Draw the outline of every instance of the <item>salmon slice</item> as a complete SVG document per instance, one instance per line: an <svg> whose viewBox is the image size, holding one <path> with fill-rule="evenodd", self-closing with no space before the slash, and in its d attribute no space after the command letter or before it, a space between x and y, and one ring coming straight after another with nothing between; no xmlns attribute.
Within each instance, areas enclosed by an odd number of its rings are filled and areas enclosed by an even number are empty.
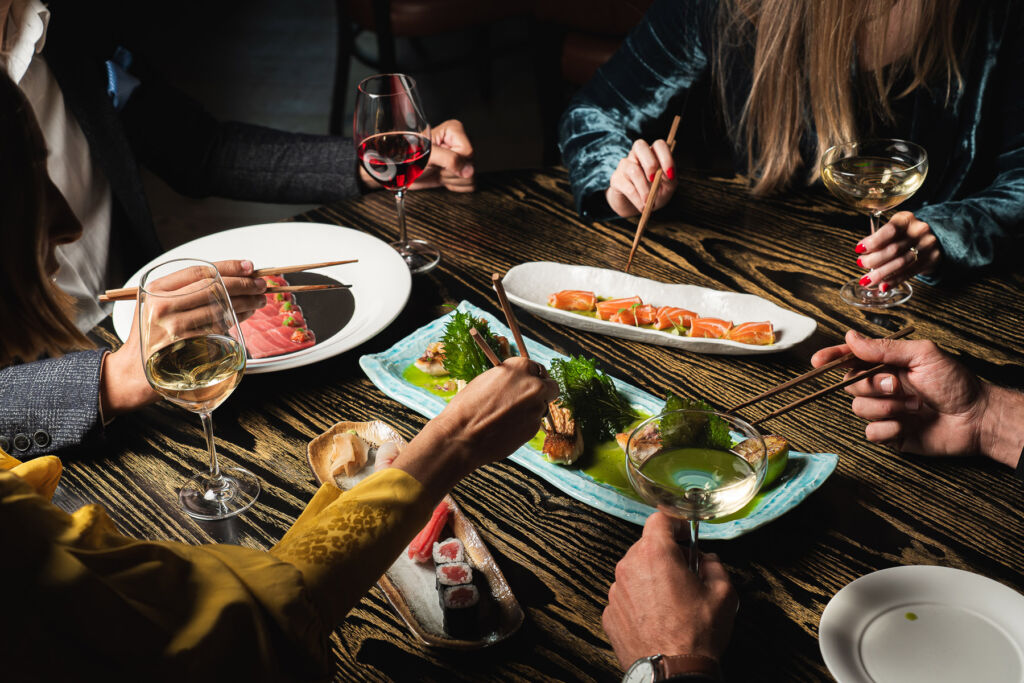
<svg viewBox="0 0 1024 683"><path fill-rule="evenodd" d="M657 329L661 330L668 329L672 327L690 327L693 320L699 317L697 313L686 309L668 306L663 306L658 308L655 314L655 324Z"/></svg>
<svg viewBox="0 0 1024 683"><path fill-rule="evenodd" d="M654 323L656 318L656 311L655 307L649 304L646 304L638 307L634 310L637 324L642 325L650 325Z"/></svg>
<svg viewBox="0 0 1024 683"><path fill-rule="evenodd" d="M593 311L598 299L593 292L580 290L563 290L550 295L548 299L548 305L561 310L580 311Z"/></svg>
<svg viewBox="0 0 1024 683"><path fill-rule="evenodd" d="M608 320L622 309L628 310L635 305L641 305L643 300L638 296L602 301L596 303L596 308L598 317L604 320Z"/></svg>
<svg viewBox="0 0 1024 683"><path fill-rule="evenodd" d="M727 334L732 326L731 322L726 320L710 318L694 318L690 326L689 336L694 337L722 339Z"/></svg>
<svg viewBox="0 0 1024 683"><path fill-rule="evenodd" d="M727 338L742 343L760 345L769 345L774 343L775 339L773 325L769 320L764 322L747 322L737 325L728 332Z"/></svg>
<svg viewBox="0 0 1024 683"><path fill-rule="evenodd" d="M612 322L632 326L637 326L638 323L636 311L637 309L628 308L626 309L622 309L618 312L612 315L608 320Z"/></svg>

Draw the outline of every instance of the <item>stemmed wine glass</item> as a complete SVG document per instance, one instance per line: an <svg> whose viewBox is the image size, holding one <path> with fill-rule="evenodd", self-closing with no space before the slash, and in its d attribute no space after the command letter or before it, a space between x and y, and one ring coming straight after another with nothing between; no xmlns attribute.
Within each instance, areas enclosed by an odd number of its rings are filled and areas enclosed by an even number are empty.
<svg viewBox="0 0 1024 683"><path fill-rule="evenodd" d="M259 494L260 484L254 473L239 467L223 467L219 464L215 447L211 414L232 392L241 380L246 364L245 347L230 298L215 265L197 259L177 259L156 266L145 273L140 283L138 319L144 371L151 386L167 400L199 415L203 425L210 462L208 471L199 472L185 482L179 491L179 503L186 513L197 519L216 520L233 516L249 508Z"/></svg>
<svg viewBox="0 0 1024 683"><path fill-rule="evenodd" d="M404 206L405 191L423 172L428 162L431 150L430 126L424 114L414 80L405 74L382 74L366 78L358 86L353 125L353 135L359 159L367 173L395 195L398 219L399 239L391 244L403 257L412 273L424 273L434 268L441 258L439 249L428 241L407 239Z"/></svg>
<svg viewBox="0 0 1024 683"><path fill-rule="evenodd" d="M869 214L872 235L883 223L883 212L894 208L913 195L924 182L928 169L927 151L915 143L897 139L879 139L844 143L828 148L821 161L821 174L824 184L836 197ZM902 304L911 298L913 289L908 282L901 282L883 293L874 282L864 287L855 279L844 284L839 293L844 303L863 308L887 308Z"/></svg>
<svg viewBox="0 0 1024 683"><path fill-rule="evenodd" d="M735 416L705 410L681 409L666 412L645 420L632 431L627 442L627 474L634 489L646 502L674 518L689 521L689 566L695 574L699 569L698 535L700 522L732 514L747 505L763 484L767 466L767 451L763 439L754 427Z"/></svg>

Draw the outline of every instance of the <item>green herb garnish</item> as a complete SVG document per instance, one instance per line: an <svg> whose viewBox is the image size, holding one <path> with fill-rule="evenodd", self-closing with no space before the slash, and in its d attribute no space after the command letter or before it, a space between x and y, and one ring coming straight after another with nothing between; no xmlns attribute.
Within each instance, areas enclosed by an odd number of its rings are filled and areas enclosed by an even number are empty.
<svg viewBox="0 0 1024 683"><path fill-rule="evenodd" d="M455 310L445 329L443 338L445 358L443 365L452 379L470 381L491 367L490 362L470 335L470 329L475 328L488 345L501 357L500 348L496 337L489 329L488 323L466 312Z"/></svg>
<svg viewBox="0 0 1024 683"><path fill-rule="evenodd" d="M625 426L639 417L625 398L618 393L610 377L597 369L593 360L582 357L571 357L567 360L555 359L549 369L550 376L558 382L560 390L559 403L571 411L581 430L585 442L594 443L610 439Z"/></svg>
<svg viewBox="0 0 1024 683"><path fill-rule="evenodd" d="M692 414L688 415L677 414L664 417L660 423L660 430L664 446L681 447L699 446L724 450L729 450L733 446L728 423L717 415ZM666 398L664 412L683 410L713 411L712 407L705 400L682 398L669 393Z"/></svg>

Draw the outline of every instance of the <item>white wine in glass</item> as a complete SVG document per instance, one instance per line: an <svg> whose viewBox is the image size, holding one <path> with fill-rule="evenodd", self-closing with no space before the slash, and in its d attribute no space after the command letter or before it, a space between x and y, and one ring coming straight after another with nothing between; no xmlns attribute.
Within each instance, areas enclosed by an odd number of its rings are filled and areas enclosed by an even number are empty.
<svg viewBox="0 0 1024 683"><path fill-rule="evenodd" d="M193 259L179 259L155 266L143 276L139 290L139 322L144 372L151 386L167 400L201 416L209 457L209 470L196 474L184 483L179 492L179 503L186 513L198 519L215 520L230 517L249 508L259 494L261 484L254 474L240 467L224 467L219 463L215 447L211 414L237 387L245 370L246 358L244 343L230 298L215 266L207 262Z"/></svg>
<svg viewBox="0 0 1024 683"><path fill-rule="evenodd" d="M858 210L869 214L872 235L881 226L884 212L894 208L913 195L924 182L928 169L928 157L924 149L914 143L895 139L882 139L846 143L830 147L821 160L821 174L823 182L830 192ZM875 283L862 287L858 278L845 283L839 293L844 302L861 308L887 308L904 303L912 297L912 287L906 281L895 285L883 293Z"/></svg>
<svg viewBox="0 0 1024 683"><path fill-rule="evenodd" d="M673 517L689 522L689 564L695 574L699 569L699 522L736 513L749 503L763 483L767 467L767 452L763 439L753 426L734 416L710 411L685 409L669 411L645 420L632 431L627 442L627 474L634 489L646 502ZM742 456L736 446L743 441Z"/></svg>

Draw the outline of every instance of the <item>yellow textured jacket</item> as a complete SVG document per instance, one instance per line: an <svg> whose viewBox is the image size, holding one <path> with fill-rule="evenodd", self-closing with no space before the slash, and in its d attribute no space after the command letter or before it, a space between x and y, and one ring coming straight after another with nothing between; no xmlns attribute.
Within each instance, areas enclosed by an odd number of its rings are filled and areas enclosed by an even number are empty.
<svg viewBox="0 0 1024 683"><path fill-rule="evenodd" d="M5 585L0 622L0 677L4 680L96 680L97 673L107 680L296 680L329 677L327 638L332 628L363 595L425 523L436 501L427 499L419 482L400 470L382 470L345 494L330 485L323 486L279 544L267 552L229 545L190 546L180 543L136 540L119 534L101 506L87 504L70 515L49 502L61 475L61 462L51 455L21 463L0 450L0 565Z"/></svg>

